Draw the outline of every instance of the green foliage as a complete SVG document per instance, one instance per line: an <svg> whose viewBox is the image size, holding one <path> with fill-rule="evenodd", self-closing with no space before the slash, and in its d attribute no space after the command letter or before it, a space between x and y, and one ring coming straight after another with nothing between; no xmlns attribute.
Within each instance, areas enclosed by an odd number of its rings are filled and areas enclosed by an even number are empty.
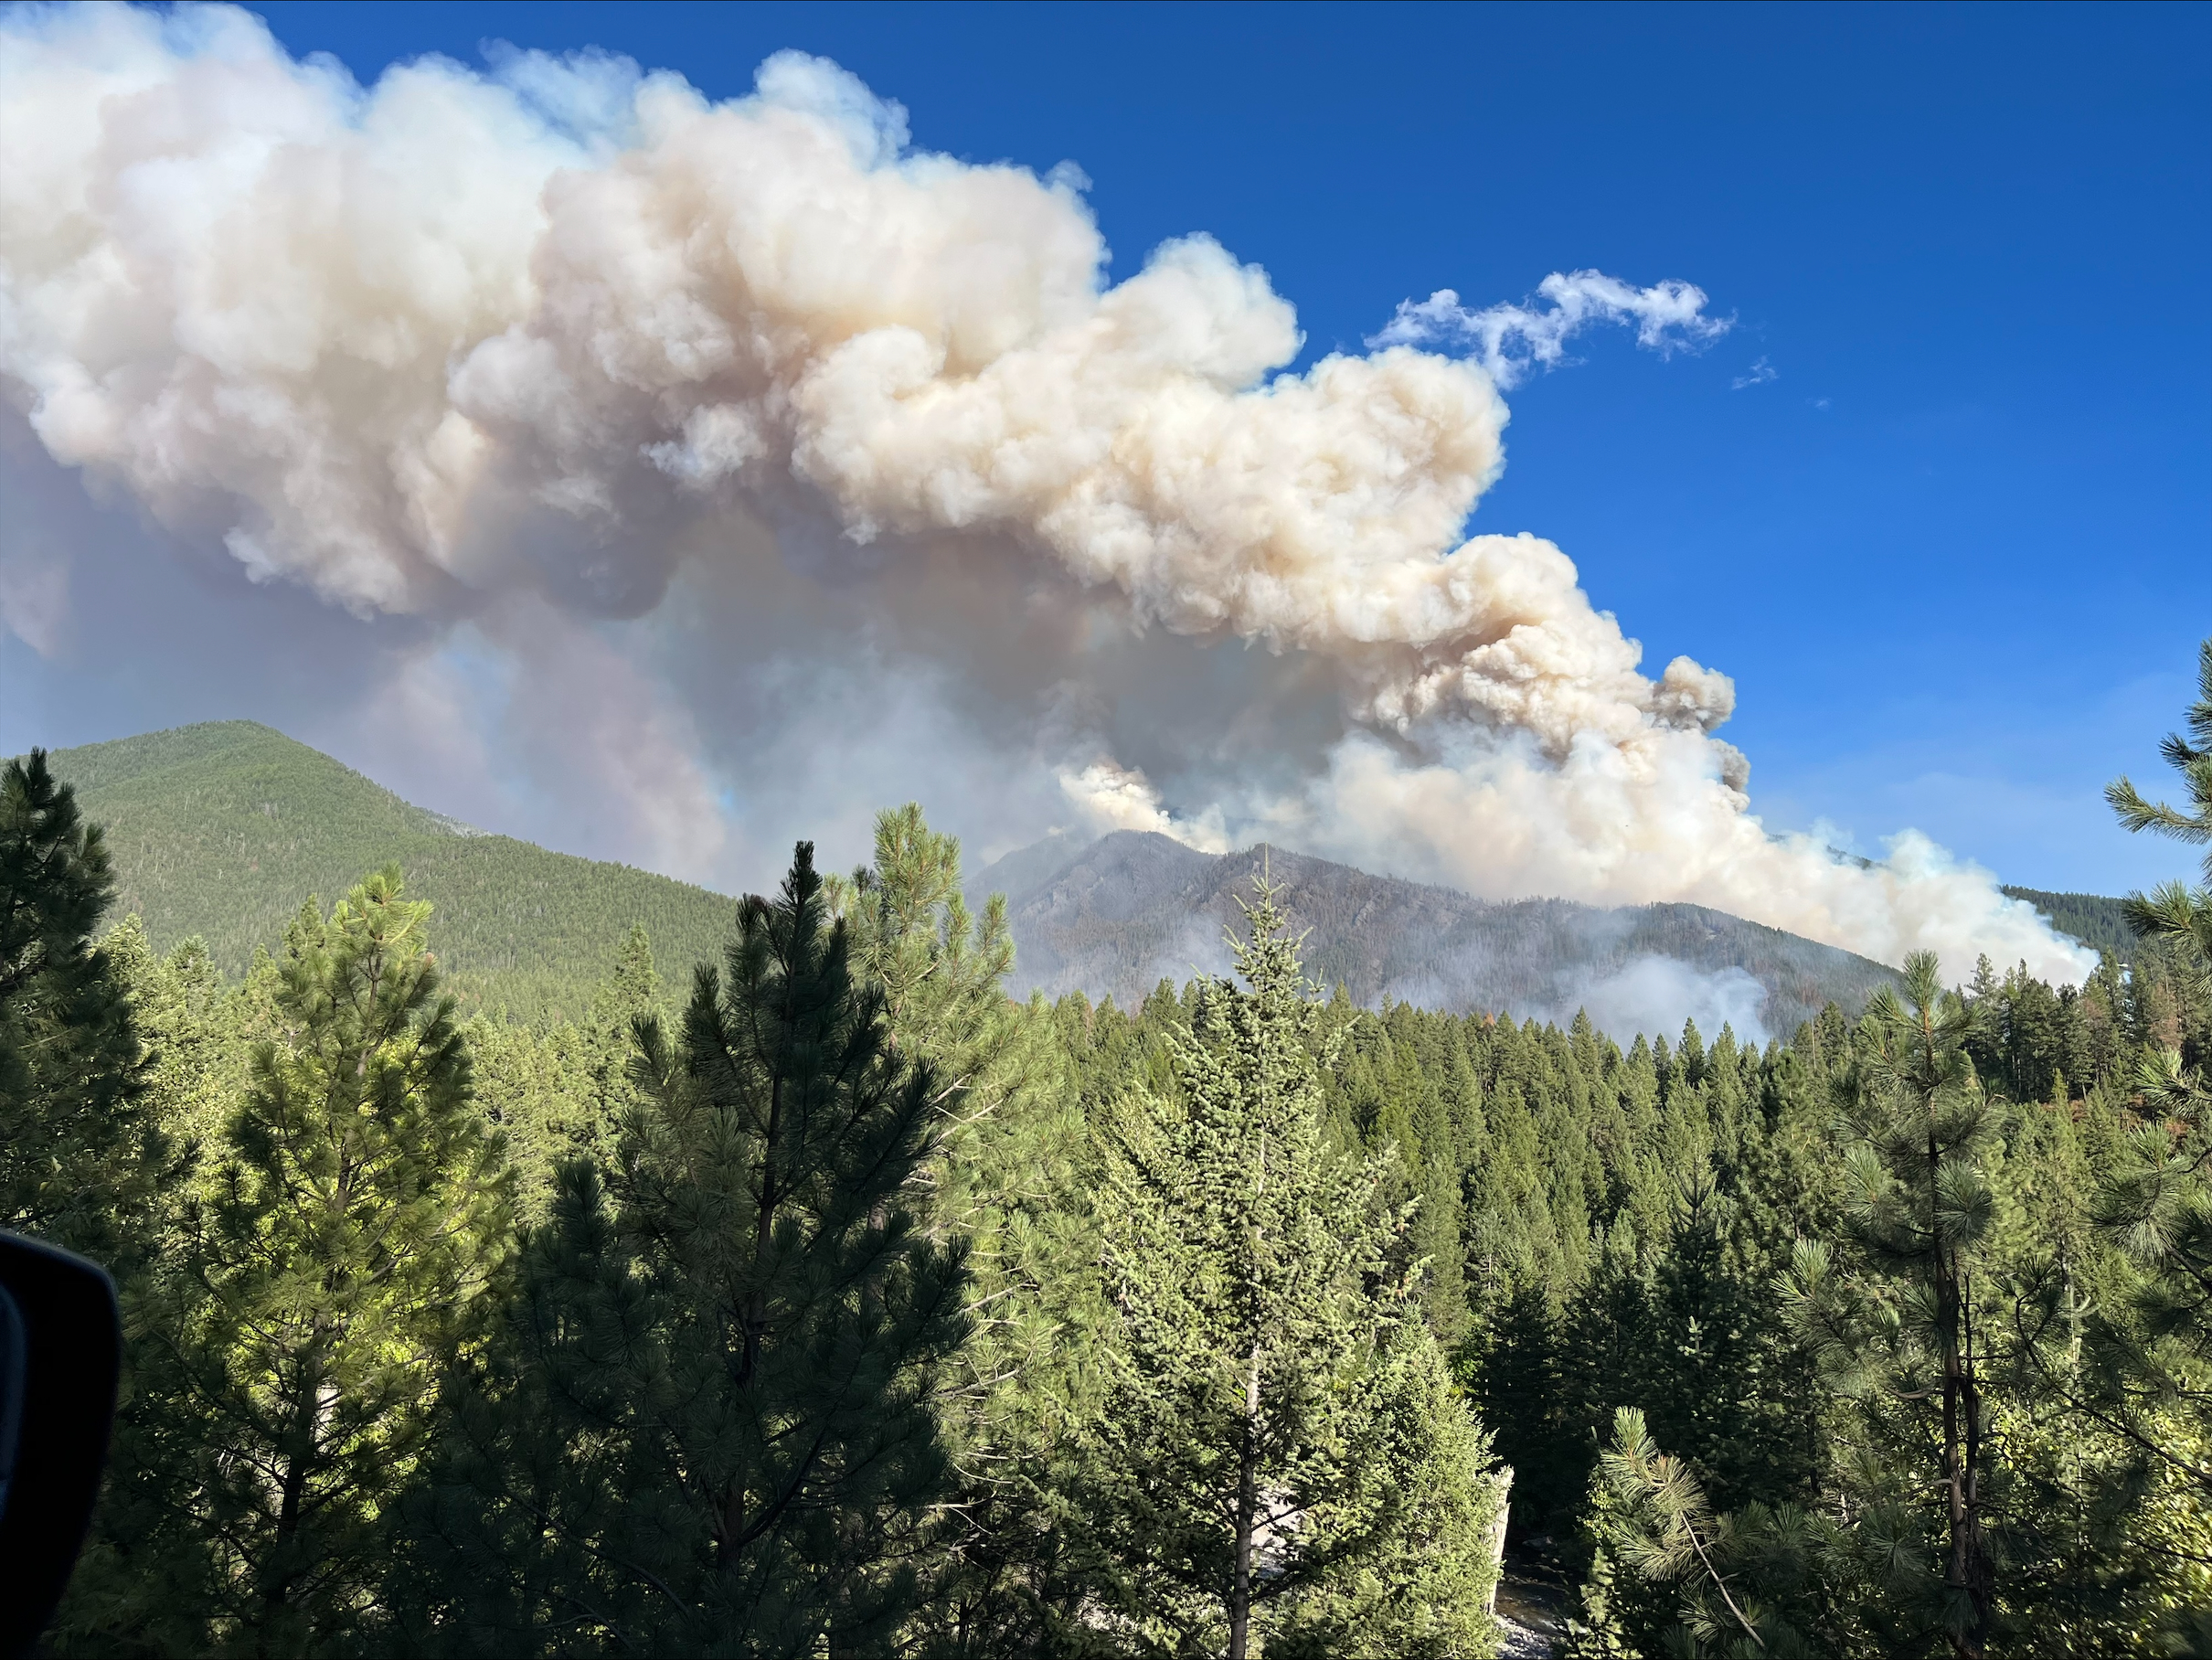
<svg viewBox="0 0 2212 1660"><path fill-rule="evenodd" d="M1594 1408L1626 1396L1626 1379L1664 1443L1695 1461L1721 1505L1810 1498L1818 1463L1803 1406L1813 1379L1809 1358L1788 1332L1771 1293L1774 1260L1750 1234L1744 1204L1721 1195L1708 1172L1698 1167L1680 1187L1663 1244L1644 1256L1643 1273L1619 1293L1621 1304L1601 1325L1611 1341L1577 1348L1574 1395L1589 1422Z"/></svg>
<svg viewBox="0 0 2212 1660"><path fill-rule="evenodd" d="M156 952L197 936L221 974L235 980L248 970L256 949L277 941L303 894L344 891L361 871L399 862L420 889L440 896L441 974L463 1011L504 1012L523 1020L583 1016L598 979L633 925L643 924L676 963L710 959L728 929L732 900L626 866L574 857L460 825L412 805L321 753L255 723L222 721L56 752L49 760L56 777L75 785L81 808L105 824L120 909L142 915Z"/></svg>
<svg viewBox="0 0 2212 1660"><path fill-rule="evenodd" d="M282 1654L330 1649L375 1626L380 1577L392 1548L391 1505L425 1443L440 1370L477 1344L505 1277L511 1245L503 1148L473 1108L468 1055L424 943L429 904L403 899L397 869L368 877L325 918L303 909L275 966L274 1035L256 1042L215 1164L184 1197L165 1258L133 1301L139 1389L119 1445L115 1483L126 1495L110 1538L111 1569L147 1563L137 1591L161 1599L146 1609L113 1584L81 1609L74 1637L97 1649L144 1617L201 1647Z"/></svg>
<svg viewBox="0 0 2212 1660"><path fill-rule="evenodd" d="M1132 1093L1101 1126L1105 1258L1119 1340L1088 1488L1088 1520L1105 1563L1096 1592L1121 1640L1145 1649L1218 1648L1240 1658L1256 1640L1292 1650L1389 1643L1397 1652L1479 1653L1487 1635L1469 1612L1484 1586L1481 1451L1409 1303L1411 1273L1390 1261L1408 1218L1377 1201L1392 1157L1354 1159L1329 1145L1310 1039L1316 1019L1271 887L1261 881L1238 958L1249 992L1218 981L1200 984L1189 1030L1174 1034L1175 1090Z"/></svg>
<svg viewBox="0 0 2212 1660"><path fill-rule="evenodd" d="M2107 798L2124 825L2132 831L2150 830L2189 845L2212 845L2212 638L2199 647L2198 696L2184 716L2190 737L2172 733L2162 742L2162 756L2182 774L2188 803L2181 808L2145 800L2124 775L2107 789ZM2138 934L2167 941L2179 950L2199 991L2212 986L2212 848L2203 857L2203 885L2194 889L2177 879L2150 892L2129 895L2125 904L2128 921Z"/></svg>
<svg viewBox="0 0 2212 1660"><path fill-rule="evenodd" d="M2102 1155L2091 1163L2062 1125L2049 1164L2068 1167L2069 1205L2026 1241L2011 1332L2015 1364L2035 1405L2018 1436L2023 1477L2042 1501L2040 1524L2054 1570L2048 1604L2073 1642L2111 1644L2158 1626L2165 1652L2190 1653L2202 1632L2188 1611L2212 1605L2212 1131L2207 1122L2212 1097L2176 1051L2145 1048L2124 1105L2101 1090L2086 1103Z"/></svg>
<svg viewBox="0 0 2212 1660"><path fill-rule="evenodd" d="M0 834L0 1196L118 1264L127 1316L126 1399L96 1533L53 1641L60 1652L1243 1654L1485 1654L1505 1455L1519 1544L1581 1579L1570 1655L2196 1653L2212 1594L2212 1003L2188 907L2028 894L2107 954L2079 988L1990 966L1947 991L1924 958L1814 1009L1832 963L1687 907L1641 913L1670 955L1752 952L1807 1018L1763 1051L1728 1029L1619 1048L1593 1027L1426 1010L1387 995L1449 944L1506 941L1505 964L1595 949L1576 907L1491 907L1285 856L1239 952L1247 984L1162 979L1126 1001L1013 1002L1010 911L963 897L958 847L909 806L881 815L869 867L819 882L803 851L779 901L751 900L672 1033L653 952L696 962L728 926L712 895L463 833L260 729L214 726L62 757L117 831L133 914L93 943L109 884L101 842L36 756L5 776ZM1061 946L1160 962L1244 870L1148 837L1013 860L1016 907L1068 898ZM302 891L404 850L441 898L442 966L388 871L259 951ZM1142 902L1117 921L1062 879L1111 855ZM1309 997L1285 913L1321 927L1313 961L1376 1006ZM2212 680L2170 756L2196 787L2212 723ZM2132 822L2195 838L2203 813L2118 794ZM451 966L481 994L467 1020L438 988Z"/></svg>
<svg viewBox="0 0 2212 1660"><path fill-rule="evenodd" d="M1965 1048L1973 1017L1962 999L1941 989L1933 952L1908 958L1906 996L1878 994L1861 1029L1857 1057L1836 1085L1851 1197L1846 1215L1871 1272L1860 1277L1834 1275L1817 1243L1801 1244L1787 1283L1786 1305L1832 1387L1847 1398L1879 1398L1862 1421L1872 1434L1865 1451L1883 1461L1883 1487L1916 1444L1934 1452L1947 1545L1939 1590L1928 1587L1930 1615L1962 1654L1982 1654L1994 1630L1996 1566L1986 1531L1991 1482L1997 1478L1983 1389L1994 1289L1982 1271L1997 1211L1990 1165L2000 1144L2001 1117L1978 1085Z"/></svg>
<svg viewBox="0 0 2212 1660"><path fill-rule="evenodd" d="M558 1165L567 1159L587 1158L605 1166L612 1164L621 1123L643 1100L631 1074L633 1026L641 1019L665 1015L651 942L643 924L635 924L577 1021L560 1017L530 1027L478 1015L466 1023L465 1032L475 1065L476 1094L487 1118L505 1133L516 1174L517 1218L528 1227L546 1220Z"/></svg>
<svg viewBox="0 0 2212 1660"><path fill-rule="evenodd" d="M146 1112L141 1046L132 1007L109 954L92 945L91 934L112 893L111 870L102 831L82 823L72 789L56 781L42 751L0 768L0 1228L37 1234L121 1266L118 1253L130 1249L164 1149Z"/></svg>
<svg viewBox="0 0 2212 1660"><path fill-rule="evenodd" d="M1346 1489L1312 1513L1312 1560L1329 1565L1272 1610L1276 1622L1266 1641L1269 1654L1361 1656L1484 1656L1494 1652L1497 1632L1486 1611L1498 1578L1490 1546L1505 1495L1490 1445L1428 1333L1410 1322L1395 1332L1357 1402Z"/></svg>
<svg viewBox="0 0 2212 1660"><path fill-rule="evenodd" d="M1793 1625L1731 1584L1728 1570L1748 1550L1801 1559L1811 1530L1802 1511L1758 1512L1752 1527L1713 1513L1697 1477L1679 1460L1660 1451L1639 1410L1622 1407L1616 1415L1613 1441L1601 1458L1601 1474L1610 1503L1596 1506L1604 1547L1612 1548L1625 1571L1648 1584L1681 1586L1681 1634L1695 1652L1740 1655L1805 1651Z"/></svg>
<svg viewBox="0 0 2212 1660"><path fill-rule="evenodd" d="M549 1223L533 1238L505 1363L456 1384L454 1444L439 1487L418 1503L433 1633L505 1652L636 1651L771 1655L881 1652L925 1597L933 1506L949 1479L932 1404L939 1374L962 1341L963 1250L928 1238L907 1192L961 1097L927 1059L892 1052L880 993L852 979L849 931L829 921L810 846L803 843L778 900L747 899L722 972L701 965L676 1048L652 1016L637 1023L634 1071L645 1101L627 1120L607 1186L589 1160L559 1167Z"/></svg>
<svg viewBox="0 0 2212 1660"><path fill-rule="evenodd" d="M856 974L880 990L891 1043L932 1069L937 1080L935 1150L917 1173L923 1229L965 1252L969 1335L939 1380L940 1422L953 1475L944 1505L947 1568L918 1624L916 1640L931 1653L1016 1653L1043 1644L1082 1598L1058 1522L1083 1423L1101 1392L1099 1360L1089 1339L1105 1322L1097 1275L1097 1225L1083 1172L1085 1128L1045 1006L1011 1003L1003 988L1014 955L1001 896L971 917L961 890L959 842L930 831L917 805L878 815L873 864L828 889L851 934Z"/></svg>
<svg viewBox="0 0 2212 1660"><path fill-rule="evenodd" d="M2212 1432L2212 1097L2200 1072L2185 1069L2174 1050L2147 1050L2135 1075L2142 1112L2096 1201L2096 1218L2115 1239L2132 1272L2125 1281L2128 1302L2126 1333L2125 1369L2157 1399L2195 1419L2201 1436Z"/></svg>

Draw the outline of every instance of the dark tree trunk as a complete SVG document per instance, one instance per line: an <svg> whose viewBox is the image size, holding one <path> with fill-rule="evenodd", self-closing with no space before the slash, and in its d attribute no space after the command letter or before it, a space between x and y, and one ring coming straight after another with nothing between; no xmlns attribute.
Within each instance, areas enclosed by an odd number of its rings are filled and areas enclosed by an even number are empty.
<svg viewBox="0 0 2212 1660"><path fill-rule="evenodd" d="M1961 1279L1951 1251L1939 1240L1935 1242L1939 1338L1942 1348L1944 1466L1949 1545L1946 1585L1967 1593L1973 1612L1968 1626L1949 1635L1952 1651L1962 1660L1981 1660L1987 1644L1994 1597L1994 1570L1979 1515L1980 1406ZM1929 1148L1931 1198L1940 1161L1931 1132Z"/></svg>

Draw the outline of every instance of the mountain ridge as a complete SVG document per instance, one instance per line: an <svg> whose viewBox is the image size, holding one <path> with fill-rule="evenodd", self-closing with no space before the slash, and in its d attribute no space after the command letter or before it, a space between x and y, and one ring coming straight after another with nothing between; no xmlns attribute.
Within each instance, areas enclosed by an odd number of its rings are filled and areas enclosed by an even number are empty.
<svg viewBox="0 0 2212 1660"><path fill-rule="evenodd" d="M1448 888L1367 873L1335 862L1267 846L1208 856L1155 833L1121 831L1091 842L1032 845L976 873L972 893L1005 889L1017 948L1015 989L1111 995L1124 1006L1150 993L1158 978L1228 971L1240 899L1263 867L1271 869L1293 925L1310 929L1305 961L1315 981L1367 1006L1407 1000L1430 1007L1569 1021L1584 1006L1601 1027L1675 1031L1689 1017L1709 1031L1731 1023L1741 1037L1786 1033L1833 999L1855 1012L1877 986L1897 983L1896 971L1852 953L1704 907L1675 903L1609 910L1551 898L1490 902Z"/></svg>
<svg viewBox="0 0 2212 1660"><path fill-rule="evenodd" d="M51 752L54 774L75 788L85 818L103 825L118 878L113 917L137 912L157 952L197 935L226 976L241 976L258 946L271 946L311 893L327 907L369 870L399 862L410 893L432 901L431 935L448 983L465 1006L527 1017L580 1014L634 921L646 925L659 962L680 974L693 962L717 954L732 921L734 899L636 867L579 857L475 828L414 804L317 750L257 722L207 722Z"/></svg>
<svg viewBox="0 0 2212 1660"><path fill-rule="evenodd" d="M1314 980L1371 1006L1388 1000L1568 1021L1583 1006L1601 1027L1678 1029L1685 1011L1709 1030L1727 1019L1744 1036L1785 1032L1831 997L1853 1009L1895 973L1879 963L1703 907L1663 904L1610 911L1558 899L1494 901L1272 847L1211 856L1155 833L1121 832L1099 838L1058 835L1002 856L965 884L973 902L1004 890L1017 951L1012 990L1080 991L1133 1006L1159 982L1230 969L1227 935L1263 860L1281 883ZM433 901L432 931L451 984L466 1006L528 1019L581 1012L633 922L643 922L670 979L721 952L735 907L729 897L625 865L586 859L476 828L414 803L322 752L256 722L197 724L52 752L55 773L76 787L87 819L104 825L118 876L116 914L139 913L157 951L197 934L226 975L242 975L257 947L271 946L310 893L329 903L368 869L399 861L413 892ZM2111 947L2119 900L2010 889L2096 946Z"/></svg>

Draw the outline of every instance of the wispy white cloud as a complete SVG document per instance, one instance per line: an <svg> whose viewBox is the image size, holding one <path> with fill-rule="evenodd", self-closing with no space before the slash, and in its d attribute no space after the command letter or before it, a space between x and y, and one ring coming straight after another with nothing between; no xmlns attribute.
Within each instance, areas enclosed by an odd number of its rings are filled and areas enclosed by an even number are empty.
<svg viewBox="0 0 2212 1660"><path fill-rule="evenodd" d="M1549 275L1537 287L1543 305L1502 303L1476 310L1462 305L1455 290L1440 290L1424 302L1402 301L1391 321L1367 343L1375 347L1405 345L1466 352L1476 358L1496 384L1509 388L1537 367L1550 368L1563 363L1567 340L1594 324L1633 324L1639 345L1665 356L1677 349L1698 349L1719 338L1732 326L1733 319L1706 316L1707 294L1694 284L1672 279L1641 289L1611 276L1587 270Z"/></svg>
<svg viewBox="0 0 2212 1660"><path fill-rule="evenodd" d="M1779 371L1774 368L1767 356L1762 355L1744 375L1735 378L1731 383L1732 389L1739 390L1779 379Z"/></svg>

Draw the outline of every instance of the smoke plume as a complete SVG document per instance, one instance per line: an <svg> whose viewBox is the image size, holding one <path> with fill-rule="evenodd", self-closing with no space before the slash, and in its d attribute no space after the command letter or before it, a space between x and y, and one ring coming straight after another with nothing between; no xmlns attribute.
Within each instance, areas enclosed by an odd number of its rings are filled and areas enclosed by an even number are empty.
<svg viewBox="0 0 2212 1660"><path fill-rule="evenodd" d="M1772 1036L1764 1012L1768 995L1756 978L1738 966L1710 972L1666 956L1641 955L1614 974L1569 984L1548 1014L1559 1025L1570 1024L1577 1010L1587 1012L1596 1027L1623 1043L1635 1034L1677 1040L1686 1022L1695 1022L1702 1034L1718 1035L1726 1027L1741 1041L1762 1045Z"/></svg>
<svg viewBox="0 0 2212 1660"><path fill-rule="evenodd" d="M716 759L805 751L779 782L905 793L895 756L869 773L863 729L887 721L941 750L955 780L985 753L1020 772L992 812L1004 830L1077 811L1092 826L1159 828L1209 847L1260 835L1496 896L1696 900L1887 960L1928 945L1961 974L1977 952L2076 978L2084 960L1975 871L1909 832L1877 866L1767 832L1750 811L1745 758L1714 733L1733 709L1732 682L1685 656L1653 674L1558 548L1535 537L1462 534L1503 460L1504 385L1562 357L1576 330L1628 324L1647 348L1696 347L1727 327L1686 282L1637 288L1590 271L1546 278L1537 304L1468 310L1448 291L1402 307L1364 356L1330 355L1294 374L1302 335L1265 274L1202 235L1167 243L1117 285L1076 174L966 164L911 147L904 112L826 60L784 52L762 65L751 97L714 104L677 77L609 57L504 53L483 73L435 58L394 67L366 90L327 59L294 61L239 10L16 9L0 22L0 379L48 455L196 545L219 545L253 581L297 584L367 620L408 616L509 652L548 749L582 754L598 789L657 802L651 848L695 869L724 857ZM800 672L865 690L864 708L805 711L764 738L781 686ZM65 625L34 567L18 561L0 583L17 633L58 637Z"/></svg>

